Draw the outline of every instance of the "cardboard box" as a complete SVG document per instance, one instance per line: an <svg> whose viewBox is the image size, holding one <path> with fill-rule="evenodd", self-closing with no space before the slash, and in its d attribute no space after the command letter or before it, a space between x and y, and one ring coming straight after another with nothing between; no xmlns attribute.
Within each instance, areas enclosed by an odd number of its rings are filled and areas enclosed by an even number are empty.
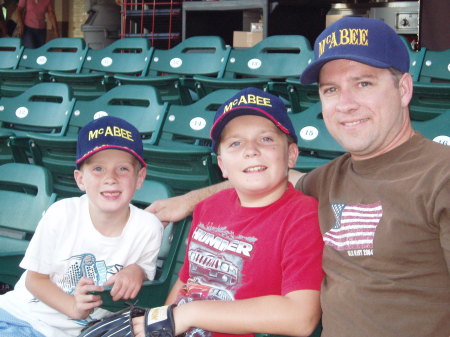
<svg viewBox="0 0 450 337"><path fill-rule="evenodd" d="M263 32L250 32L238 31L234 31L233 34L233 47L236 48L248 48L253 46L257 43L261 41L263 38Z"/></svg>

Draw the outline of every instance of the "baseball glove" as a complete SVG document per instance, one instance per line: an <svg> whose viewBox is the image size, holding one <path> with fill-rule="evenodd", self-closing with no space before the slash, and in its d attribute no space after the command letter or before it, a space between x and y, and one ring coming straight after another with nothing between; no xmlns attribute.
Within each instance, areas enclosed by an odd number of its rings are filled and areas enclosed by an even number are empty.
<svg viewBox="0 0 450 337"><path fill-rule="evenodd" d="M132 325L132 319L136 317L143 316L145 317L145 337L174 337L175 331L175 326L173 316L173 311L174 305L158 307L149 309L131 305L130 307L98 320L90 322L88 326L83 329L79 337L111 337L134 336Z"/></svg>

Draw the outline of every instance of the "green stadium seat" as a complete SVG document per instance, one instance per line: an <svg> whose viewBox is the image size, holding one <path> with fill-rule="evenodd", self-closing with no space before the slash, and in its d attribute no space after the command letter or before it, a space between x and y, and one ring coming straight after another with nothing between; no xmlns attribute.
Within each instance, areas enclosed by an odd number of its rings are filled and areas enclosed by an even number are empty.
<svg viewBox="0 0 450 337"><path fill-rule="evenodd" d="M284 82L269 82L267 90L272 93L277 95L286 101L286 105L290 112L295 113L305 110L320 101L319 93L317 84L301 84L299 77L294 78L289 78Z"/></svg>
<svg viewBox="0 0 450 337"><path fill-rule="evenodd" d="M425 137L439 143L450 146L450 109L448 109L433 118L427 120L421 121L412 121L413 129L421 133Z"/></svg>
<svg viewBox="0 0 450 337"><path fill-rule="evenodd" d="M209 132L213 122L215 114L220 105L237 92L237 90L223 89L214 92L189 105L170 105L166 120L162 127L161 135L159 141L153 145L144 144L144 159L148 164L147 177L152 180L165 182L178 194L215 183L223 179L211 153L211 144Z"/></svg>
<svg viewBox="0 0 450 337"><path fill-rule="evenodd" d="M48 42L44 45L36 49L28 48L24 49L19 61L17 68L0 70L0 96L17 96L27 89L36 84L47 80L47 73L50 71L57 71L71 73L75 73L79 71L83 62L87 50L84 40L80 38L56 38Z"/></svg>
<svg viewBox="0 0 450 337"><path fill-rule="evenodd" d="M298 35L275 35L266 38L252 47L243 49L233 48L231 51L225 67L224 73L222 78L210 78L202 76L194 76L195 84L199 97L202 97L215 90L220 89L241 89L247 87L256 87L261 89L265 89L269 81L283 81L287 78L300 76L306 66L310 63L313 58L313 53L309 42L304 36Z"/></svg>
<svg viewBox="0 0 450 337"><path fill-rule="evenodd" d="M70 73L54 71L49 72L50 81L67 83L71 86L77 99L86 100L91 100L97 98L117 84L114 78L114 74L126 74L135 76L139 76L146 71L150 60L153 49L149 44L148 40L144 38L123 38L116 41L104 48L100 49L88 49L86 57L79 73Z"/></svg>
<svg viewBox="0 0 450 337"><path fill-rule="evenodd" d="M121 83L144 84L155 86L158 90L163 101L179 104L189 104L193 102L192 92L194 88L194 84L191 78L195 75L200 75L215 78L219 77L227 59L230 48L226 46L222 38L218 36L197 36L188 38L169 50L161 49L155 49L153 53L149 68L147 74L139 77L119 74L114 77Z"/></svg>
<svg viewBox="0 0 450 337"><path fill-rule="evenodd" d="M399 35L402 40L405 44L407 48L409 54L410 60L410 65L409 72L411 75L414 81L418 81L419 79L420 74L425 54L426 50L426 48L422 48L418 51L413 50L411 45L408 41L405 36L401 35Z"/></svg>
<svg viewBox="0 0 450 337"><path fill-rule="evenodd" d="M296 169L306 172L326 163L346 152L329 133L323 121L321 103L317 102L309 108L299 113L290 113L289 116L292 122L298 137L298 144L300 151L300 155L297 162Z"/></svg>
<svg viewBox="0 0 450 337"><path fill-rule="evenodd" d="M443 111L450 109L450 49L442 51L434 51L426 50L418 81L414 82L413 96L410 103L410 114L412 120L426 120L434 117L438 115Z"/></svg>
<svg viewBox="0 0 450 337"><path fill-rule="evenodd" d="M65 134L75 100L72 96L70 88L66 84L56 83L39 83L30 88L18 96L14 97L4 97L0 98L0 135L7 135L9 139L5 142L0 142L3 146L7 146L4 152L12 151L15 161L27 162L30 155L28 151L28 136L35 134L50 134L54 136Z"/></svg>
<svg viewBox="0 0 450 337"><path fill-rule="evenodd" d="M165 228L163 236L162 243L158 256L157 265L157 271L154 280L150 281L145 281L137 297L134 301L138 301L139 306L154 307L163 305L166 298L174 282L172 277L178 269L177 258L181 253L184 257L183 244L188 232L191 219L187 218L177 222L168 224ZM135 193L132 203L141 208L145 208L154 201L167 198L173 195L169 187L161 182L146 180L142 188ZM108 287L105 291L101 293L103 303L102 307L111 311L117 311L122 309L127 306L126 301L118 301L114 302L109 292L112 287Z"/></svg>
<svg viewBox="0 0 450 337"><path fill-rule="evenodd" d="M30 135L30 150L34 162L47 168L53 174L54 188L59 197L77 196L81 194L73 178L73 171L75 167L76 145L78 131L91 120L107 115L118 117L126 120L137 127L145 143L151 144L156 143L159 136L159 132L167 111L167 103L161 102L155 89L151 86L139 85L122 85L112 89L95 100L89 101L77 100L69 120L66 133L58 136L42 134L36 134Z"/></svg>
<svg viewBox="0 0 450 337"><path fill-rule="evenodd" d="M0 69L16 69L19 63L19 61L23 51L23 46L20 38L14 37L2 37L0 40Z"/></svg>
<svg viewBox="0 0 450 337"><path fill-rule="evenodd" d="M8 163L0 166L0 266L0 281L12 285L16 283L23 271L19 266L31 238L41 217L46 210L55 199L55 195L52 191L52 181L50 173L44 168L32 164Z"/></svg>

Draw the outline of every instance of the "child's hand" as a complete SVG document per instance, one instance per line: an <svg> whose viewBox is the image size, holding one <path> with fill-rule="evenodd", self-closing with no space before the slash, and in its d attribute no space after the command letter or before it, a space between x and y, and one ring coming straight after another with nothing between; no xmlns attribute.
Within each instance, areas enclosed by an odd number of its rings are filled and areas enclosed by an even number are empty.
<svg viewBox="0 0 450 337"><path fill-rule="evenodd" d="M112 289L110 293L114 301L121 300L119 299L125 300L132 299L136 297L142 285L142 283L145 278L144 272L142 268L136 264L132 264L124 268L116 274L111 277L105 282L105 286L109 285L113 285Z"/></svg>
<svg viewBox="0 0 450 337"><path fill-rule="evenodd" d="M81 278L76 287L74 293L74 297L75 301L73 311L73 315L71 315L71 318L76 319L85 319L94 309L102 304L101 297L98 295L89 294L89 292L98 291L102 291L105 289L101 286L97 286L92 279L84 277Z"/></svg>

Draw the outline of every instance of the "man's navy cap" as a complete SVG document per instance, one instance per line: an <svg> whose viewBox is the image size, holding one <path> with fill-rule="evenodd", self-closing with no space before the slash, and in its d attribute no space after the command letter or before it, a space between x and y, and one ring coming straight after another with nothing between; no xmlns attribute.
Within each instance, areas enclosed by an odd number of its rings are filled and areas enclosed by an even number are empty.
<svg viewBox="0 0 450 337"><path fill-rule="evenodd" d="M138 159L138 160L145 168L147 165L143 159L143 144L138 130L133 125L122 119L110 116L104 116L90 122L79 131L78 137L76 159L76 165L79 170L81 163L94 154L107 149L116 149L128 152Z"/></svg>
<svg viewBox="0 0 450 337"><path fill-rule="evenodd" d="M338 59L348 59L379 68L388 68L392 67L404 73L409 71L409 55L405 44L394 30L382 21L378 19L359 17L345 17L340 19L325 29L316 39L314 46L315 61L308 66L301 75L301 82L304 84L310 84L318 81L320 71L323 65L330 61Z"/></svg>
<svg viewBox="0 0 450 337"><path fill-rule="evenodd" d="M236 117L246 115L252 115L264 117L272 121L281 131L290 136L291 136L297 144L297 137L295 131L284 104L279 97L276 96L259 89L250 87L243 89L228 100L220 107L216 113L210 135L213 142L212 147L213 151L217 152L216 147L220 140L221 134L227 123Z"/></svg>

